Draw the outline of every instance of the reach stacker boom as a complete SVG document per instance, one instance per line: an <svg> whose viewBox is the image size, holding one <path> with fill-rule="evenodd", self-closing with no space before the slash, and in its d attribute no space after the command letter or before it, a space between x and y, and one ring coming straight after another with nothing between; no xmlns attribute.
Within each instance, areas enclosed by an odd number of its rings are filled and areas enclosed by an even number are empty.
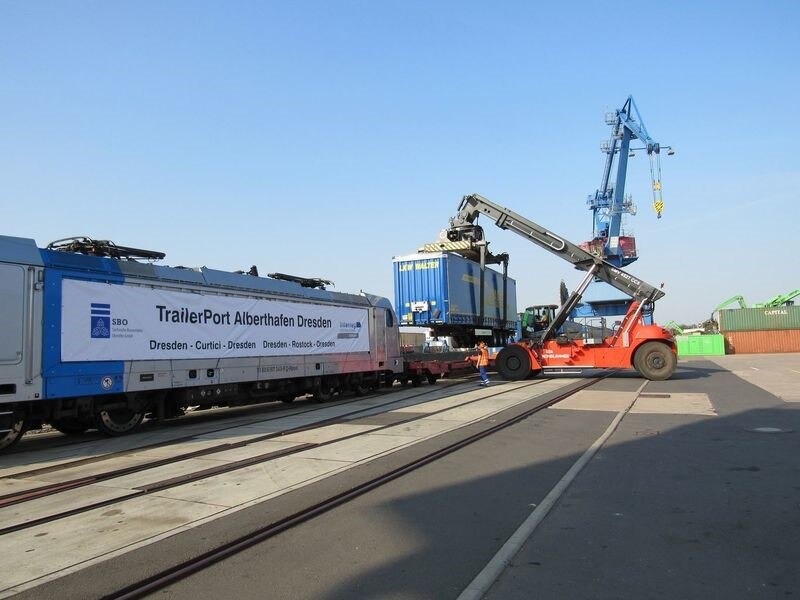
<svg viewBox="0 0 800 600"><path fill-rule="evenodd" d="M475 222L481 214L494 221L499 228L511 230L587 273L538 340L522 340L504 347L497 355L495 362L496 369L505 379L520 380L546 370L559 371L598 368L634 368L644 377L650 380L665 380L673 374L677 361L677 347L671 332L657 325L646 325L643 314L652 312L654 302L664 296L664 292L585 250L528 219L477 194L463 197L457 216L451 218L447 236L450 241L457 241L483 238L482 229ZM556 333L579 302L584 292L594 278L598 278L632 297L633 301L623 320L610 336L596 342L582 339L571 340Z"/></svg>

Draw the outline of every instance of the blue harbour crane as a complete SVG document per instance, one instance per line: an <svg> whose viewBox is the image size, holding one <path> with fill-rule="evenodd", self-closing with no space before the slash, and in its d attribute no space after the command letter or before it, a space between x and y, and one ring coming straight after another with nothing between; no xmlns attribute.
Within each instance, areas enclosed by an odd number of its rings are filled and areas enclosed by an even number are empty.
<svg viewBox="0 0 800 600"><path fill-rule="evenodd" d="M623 220L625 214L636 215L636 207L630 195L625 196L625 187L629 158L635 156L635 151L645 151L649 159L652 189L653 209L660 220L664 209L661 179L661 151L665 150L668 156L675 153L671 146L663 146L654 140L649 134L633 97L629 96L621 108L606 114L606 122L613 129L610 138L600 146L606 156L601 185L586 201L593 214L593 238L580 246L585 250L618 267L623 267L635 261L638 257L635 236L625 234ZM622 297L611 287L596 281L584 296L584 303L573 312L573 317L601 317L625 314L630 303L628 298Z"/></svg>
<svg viewBox="0 0 800 600"><path fill-rule="evenodd" d="M584 249L619 267L630 264L638 258L634 236L625 236L623 229L623 216L627 214L636 215L636 207L630 196L625 197L625 186L629 156L633 157L638 149L645 151L649 157L654 209L660 219L664 208L662 195L660 153L664 148L669 156L675 153L670 146L663 147L650 136L633 98L629 96L621 109L606 114L606 123L613 128L610 139L602 144L601 149L606 155L606 159L600 188L588 197L587 203L593 214L593 238L584 244ZM643 147L632 148L631 143L635 140L641 141ZM612 179L615 163L614 184Z"/></svg>

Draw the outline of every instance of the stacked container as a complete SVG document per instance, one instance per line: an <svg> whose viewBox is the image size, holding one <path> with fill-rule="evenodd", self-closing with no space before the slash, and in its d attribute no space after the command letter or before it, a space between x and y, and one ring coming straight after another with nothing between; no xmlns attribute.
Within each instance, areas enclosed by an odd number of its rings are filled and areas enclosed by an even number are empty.
<svg viewBox="0 0 800 600"><path fill-rule="evenodd" d="M726 309L719 311L719 329L725 337L726 353L765 353L800 352L800 306L788 306L752 308Z"/></svg>
<svg viewBox="0 0 800 600"><path fill-rule="evenodd" d="M718 356L725 355L725 341L722 334L705 334L701 335L676 335L675 338L679 356Z"/></svg>

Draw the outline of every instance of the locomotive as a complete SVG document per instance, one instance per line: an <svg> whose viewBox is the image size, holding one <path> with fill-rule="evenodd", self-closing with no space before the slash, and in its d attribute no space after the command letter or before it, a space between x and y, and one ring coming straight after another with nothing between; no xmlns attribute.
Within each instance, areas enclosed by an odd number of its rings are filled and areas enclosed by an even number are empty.
<svg viewBox="0 0 800 600"><path fill-rule="evenodd" d="M278 400L288 402L308 393L323 402L338 392L351 391L358 394L393 382L403 370L397 318L389 300L376 295L339 293L325 289L328 281L274 273L262 278L254 266L249 272L164 266L153 263L165 257L163 253L116 245L110 241L81 237L58 240L41 249L33 239L0 236L0 450L13 445L27 429L46 423L65 433L80 433L94 426L107 435L121 435L136 429L147 413L162 419L179 415L188 407L211 407Z"/></svg>

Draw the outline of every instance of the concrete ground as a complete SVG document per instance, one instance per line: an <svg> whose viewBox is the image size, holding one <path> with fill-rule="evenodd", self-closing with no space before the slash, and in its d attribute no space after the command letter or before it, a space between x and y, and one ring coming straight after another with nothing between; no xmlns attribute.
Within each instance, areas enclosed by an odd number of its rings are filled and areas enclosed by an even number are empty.
<svg viewBox="0 0 800 600"><path fill-rule="evenodd" d="M156 594L160 598L457 598L469 586L584 454L607 431L610 436L565 490L555 495L555 504L496 577L489 579L478 598L789 598L800 594L800 437L800 407L794 382L800 380L800 355L741 356L680 360L677 373L670 381L646 383L631 372L610 378L559 405L376 490ZM464 432L451 431L243 510L20 594L20 598L91 598L108 591L107 584L128 581L263 523L452 441Z"/></svg>
<svg viewBox="0 0 800 600"><path fill-rule="evenodd" d="M670 393L682 390L708 394L717 417L628 415L618 430L570 488L489 591L487 598L787 598L800 595L800 468L800 404L800 355L743 355L681 362L678 378L647 388Z"/></svg>

